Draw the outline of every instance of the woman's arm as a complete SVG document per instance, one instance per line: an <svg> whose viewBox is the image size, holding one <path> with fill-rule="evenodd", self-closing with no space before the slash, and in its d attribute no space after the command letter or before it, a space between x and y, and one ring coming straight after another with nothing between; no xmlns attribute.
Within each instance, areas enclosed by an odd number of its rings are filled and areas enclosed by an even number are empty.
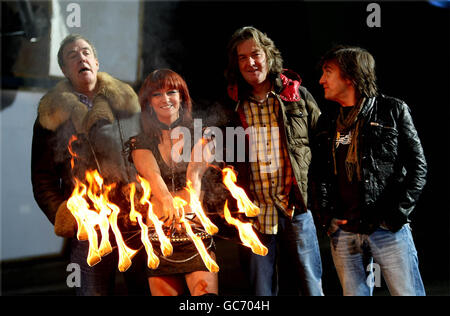
<svg viewBox="0 0 450 316"><path fill-rule="evenodd" d="M209 167L209 163L208 163L213 155L214 148L213 141L209 141L203 138L194 145L191 154L191 160L188 166L186 174L186 180L191 182L194 189L198 198L200 197L201 189L201 181L204 174ZM195 155L196 151L201 151L201 161L195 161L194 157L199 157L200 155Z"/></svg>
<svg viewBox="0 0 450 316"><path fill-rule="evenodd" d="M148 181L150 185L152 193L161 204L162 205L162 209L155 208L157 214L159 218L163 217L167 225L171 225L172 221L179 221L179 214L173 205L173 198L164 181L161 176L160 170L153 154L149 149L136 149L132 151L132 158L138 173Z"/></svg>

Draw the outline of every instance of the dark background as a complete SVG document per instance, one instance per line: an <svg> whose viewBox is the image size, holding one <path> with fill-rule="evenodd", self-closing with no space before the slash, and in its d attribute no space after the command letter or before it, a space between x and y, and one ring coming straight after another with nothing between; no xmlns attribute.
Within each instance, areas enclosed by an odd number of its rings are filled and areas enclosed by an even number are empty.
<svg viewBox="0 0 450 316"><path fill-rule="evenodd" d="M430 295L450 295L449 282L450 224L448 200L449 194L449 156L448 125L450 101L449 94L449 56L450 30L449 19L450 9L433 6L427 2L377 2L381 7L381 28L369 28L366 23L368 2L308 2L298 1L276 2L265 1L231 2L182 1L178 2L144 2L143 36L142 40L143 78L155 68L168 67L178 72L186 79L197 110L201 116L209 106L225 97L225 83L223 74L227 59L225 48L233 32L240 27L250 24L267 33L282 53L285 67L293 70L301 75L304 84L314 96L322 111L327 111L332 105L324 100L322 89L318 82L322 72L317 67L320 56L335 44L349 44L363 47L373 54L377 63L378 84L381 92L402 99L409 105L424 148L428 164L428 182L412 217L412 227L425 287ZM247 290L236 256L236 248L234 244L218 240L218 261L220 268L221 294L245 294ZM330 257L327 237L319 231L319 237L324 265L324 275L323 279L325 294L340 295L340 289ZM385 283L374 293L382 295L386 294ZM11 281L8 285L11 289L20 286ZM134 87L138 89L141 82L135 82Z"/></svg>

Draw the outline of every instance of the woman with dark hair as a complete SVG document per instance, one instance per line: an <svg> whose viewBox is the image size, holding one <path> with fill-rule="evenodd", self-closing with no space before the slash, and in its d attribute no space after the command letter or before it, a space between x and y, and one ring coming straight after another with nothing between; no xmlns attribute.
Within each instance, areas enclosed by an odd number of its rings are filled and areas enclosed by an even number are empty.
<svg viewBox="0 0 450 316"><path fill-rule="evenodd" d="M174 196L179 196L189 202L189 195L185 189L187 180L191 181L198 197L201 186L201 179L207 167L206 163L179 158L189 156L193 149L193 142L190 138L193 133L182 133L192 129L192 103L186 83L180 75L170 69L160 69L152 72L145 80L139 92L139 98L142 110L141 120L143 133L130 139L131 152L132 158L138 172L150 183L152 194L152 202L154 211L165 225L165 229L178 236L176 241L172 240L173 254L167 257L160 255L161 262L158 268L153 270L148 269L149 283L152 295L159 296L173 296L182 294L185 280L191 295L196 295L218 294L218 279L216 273L209 272L197 251L194 244L181 232L180 219L182 210L174 207ZM201 235L211 257L215 259L214 248L214 243L211 236L204 233ZM191 225L195 226L195 218L190 221ZM191 218L189 214L185 214L185 219ZM158 247L153 247L156 252Z"/></svg>

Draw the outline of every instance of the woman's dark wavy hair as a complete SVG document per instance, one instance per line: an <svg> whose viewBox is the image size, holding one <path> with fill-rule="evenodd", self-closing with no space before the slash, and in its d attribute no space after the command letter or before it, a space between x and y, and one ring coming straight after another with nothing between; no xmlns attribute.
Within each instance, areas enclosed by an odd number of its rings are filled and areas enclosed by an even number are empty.
<svg viewBox="0 0 450 316"><path fill-rule="evenodd" d="M232 36L227 46L228 56L228 65L225 71L225 76L228 82L228 85L233 85L238 84L239 88L239 92L243 90L248 91L252 88L246 83L241 74L239 68L237 52L237 46L246 40L253 39L257 45L264 51L267 59L268 67L268 75L271 80L275 79L283 70L283 60L280 52L276 47L273 41L264 33L252 26L246 26L237 30Z"/></svg>
<svg viewBox="0 0 450 316"><path fill-rule="evenodd" d="M169 69L157 69L148 75L141 87L139 91L139 100L142 112L141 117L141 122L143 130L149 137L157 137L160 141L162 134L159 121L149 102L150 97L153 93L155 91L162 89L175 89L179 91L181 99L180 116L182 116L181 126L185 126L191 129L192 123L192 102L186 82L179 74Z"/></svg>
<svg viewBox="0 0 450 316"><path fill-rule="evenodd" d="M372 55L366 50L360 47L339 45L333 48L324 54L320 61L319 66L323 67L325 63L333 61L339 66L342 77L350 80L359 96L374 97L378 95L378 90L376 82L375 61Z"/></svg>

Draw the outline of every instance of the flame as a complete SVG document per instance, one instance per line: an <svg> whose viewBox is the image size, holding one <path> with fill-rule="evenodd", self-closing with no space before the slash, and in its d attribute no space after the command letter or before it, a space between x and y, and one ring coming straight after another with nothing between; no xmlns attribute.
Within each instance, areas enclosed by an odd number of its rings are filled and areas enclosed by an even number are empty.
<svg viewBox="0 0 450 316"><path fill-rule="evenodd" d="M218 230L217 226L212 223L210 219L206 216L203 210L201 203L198 198L196 193L192 186L192 182L191 181L187 181L187 185L186 189L188 192L190 196L190 201L189 206L190 204L191 209L200 220L205 229L208 234L212 235L217 234Z"/></svg>
<svg viewBox="0 0 450 316"><path fill-rule="evenodd" d="M162 228L163 222L160 221L153 211L152 205L149 200L151 191L150 185L148 181L138 175L138 179L144 191L143 195L140 200L140 204L143 205L148 204L148 213L147 218L152 222L154 226L160 242L161 251L164 256L170 256L173 252L173 248L168 237L164 233Z"/></svg>
<svg viewBox="0 0 450 316"><path fill-rule="evenodd" d="M253 217L259 215L260 211L259 207L252 203L242 188L238 187L235 183L237 180L236 174L234 172L231 168L225 168L222 170L223 178L223 182L228 189L232 195L237 201L239 212L245 213L245 215L249 217Z"/></svg>
<svg viewBox="0 0 450 316"><path fill-rule="evenodd" d="M97 194L101 191L103 184L103 180L96 169L90 172L86 172L86 179L89 185L87 193L88 196L93 203L95 208L99 212L98 215L99 219L98 223L100 227L100 230L102 237L101 243L99 247L99 252L101 256L103 256L112 252L112 248L111 244L109 240L109 224L108 217L111 213L111 211L107 205L107 196L111 188L107 187L104 194Z"/></svg>
<svg viewBox="0 0 450 316"><path fill-rule="evenodd" d="M89 250L87 260L88 265L92 266L101 261L101 257L111 252L112 248L109 239L109 228L111 224L113 230L118 248L119 254L119 271L124 272L131 266L131 260L138 250L129 249L125 244L117 224L117 219L120 209L108 200L108 194L111 190L113 186L103 186L103 180L96 170L86 172L86 179L89 184L88 188L75 177L75 187L70 198L67 202L67 206L77 221L78 226L77 239L84 240L86 235L89 242ZM96 229L97 225L100 229L100 232L102 237L100 246L98 246L98 238ZM86 198L93 202L95 211L90 209Z"/></svg>
<svg viewBox="0 0 450 316"><path fill-rule="evenodd" d="M112 203L108 202L107 205L112 211L111 215L109 216L109 220L112 229L114 233L118 249L119 257L119 261L118 268L120 272L124 272L131 266L132 262L131 260L137 252L137 250L130 249L124 242L120 231L117 224L118 214L121 212L118 206Z"/></svg>
<svg viewBox="0 0 450 316"><path fill-rule="evenodd" d="M185 219L184 212L183 213L183 214L180 220L180 221L184 226L188 235L194 243L205 265L210 272L217 272L219 271L219 267L217 264L211 257L207 251L203 242L201 238L196 235L195 234L187 220Z"/></svg>
<svg viewBox="0 0 450 316"><path fill-rule="evenodd" d="M224 215L226 220L229 224L234 225L238 229L240 238L244 246L251 248L254 253L263 256L267 256L268 250L260 241L254 231L251 223L244 223L235 218L231 217L231 214L228 208L226 200L224 208Z"/></svg>
<svg viewBox="0 0 450 316"><path fill-rule="evenodd" d="M69 141L68 149L71 156L71 167L73 170L74 166L74 158L79 156L73 151L72 147L72 143L76 140L79 139L74 135L72 135Z"/></svg>
<svg viewBox="0 0 450 316"><path fill-rule="evenodd" d="M201 238L196 235L193 231L191 226L185 218L185 214L183 210L180 222L184 225L186 232L193 242L207 268L211 272L219 272L219 267L215 261L211 257L207 251L203 242ZM180 197L176 196L173 201L175 208L183 209L188 203ZM194 191L190 185L190 182L188 182L188 191L190 192ZM218 231L217 226L213 225L216 229L216 233ZM192 210L192 204L190 204L191 208Z"/></svg>
<svg viewBox="0 0 450 316"><path fill-rule="evenodd" d="M87 262L90 267L101 261L102 257L113 251L110 241L109 229L112 229L117 245L119 257L118 269L122 272L126 271L132 264L132 259L138 251L130 248L125 244L117 222L121 209L107 197L116 184L106 185L97 170L86 172L85 177L87 185L74 177L75 187L66 205L77 222L78 227L77 236L78 240L88 240L89 246ZM138 222L141 229L141 240L146 250L148 257L147 266L152 269L156 269L160 263L160 259L155 254L149 236L149 225L153 225L160 242L161 251L164 256L170 256L174 251L169 239L163 231L163 224L153 211L153 207L150 201L151 192L150 183L138 175L137 177L143 189L143 193L139 201L140 205L147 205L147 212L144 216L135 209L134 199L136 192L135 183L130 183L130 220L134 223ZM186 189L189 194L189 203L179 197L174 197L173 202L176 209L181 210L180 224L184 227L188 236L192 241L209 271L218 272L220 268L208 252L201 238L194 233L190 223L185 217L184 209L188 204L191 211L195 213L208 234L213 235L217 233L218 229L205 214L192 183L188 180ZM223 173L223 181L231 193L233 197L237 199L239 210L249 216L259 215L260 209L250 201L242 188L236 186L236 175L231 168L224 168ZM262 255L267 255L267 249L258 239L250 223L243 223L231 217L226 203L224 212L227 222L237 227L239 234L244 245L251 248L253 252ZM75 160L78 156L72 149L72 144L77 138L74 134L69 141L68 149L71 155L71 167L74 168ZM102 238L99 246L99 234Z"/></svg>
<svg viewBox="0 0 450 316"><path fill-rule="evenodd" d="M89 266L93 266L102 260L99 251L97 233L94 227L97 223L98 215L96 212L89 209L89 205L85 199L87 189L85 185L75 178L75 188L67 202L67 207L75 218L77 222L78 228L77 236L78 240L85 240L86 234L89 241L89 248L87 262Z"/></svg>
<svg viewBox="0 0 450 316"><path fill-rule="evenodd" d="M130 183L130 200L131 208L129 216L131 221L134 222L138 221L139 225L141 229L141 240L144 246L147 253L148 258L147 263L148 267L152 269L156 269L159 265L160 261L158 257L154 253L152 245L149 239L148 230L148 226L144 224L141 214L135 210L134 200L135 192L136 192L135 183Z"/></svg>
<svg viewBox="0 0 450 316"><path fill-rule="evenodd" d="M176 195L173 199L173 203L175 208L180 209L184 209L184 205L185 206L189 204L183 199L177 196Z"/></svg>

